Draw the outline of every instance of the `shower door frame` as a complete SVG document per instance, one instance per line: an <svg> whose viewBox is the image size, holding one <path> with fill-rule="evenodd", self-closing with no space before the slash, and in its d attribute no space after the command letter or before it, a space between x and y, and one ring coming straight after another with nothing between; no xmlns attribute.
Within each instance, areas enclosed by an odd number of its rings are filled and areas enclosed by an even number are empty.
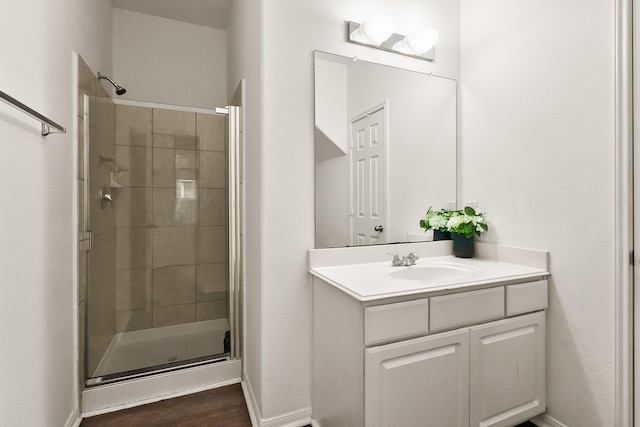
<svg viewBox="0 0 640 427"><path fill-rule="evenodd" d="M229 207L228 211L229 217L228 225L229 239L229 318L231 337L230 359L239 358L241 349L240 326L241 312L240 308L241 288L243 281L243 232L242 228L243 222L243 160L242 117L241 108L237 106L228 106L228 134L229 138L228 145L229 183L228 187Z"/></svg>
<svg viewBox="0 0 640 427"><path fill-rule="evenodd" d="M134 379L227 361L239 360L241 352L241 300L244 263L243 258L243 202L242 183L244 170L243 166L242 109L236 105L208 111L217 115L226 115L227 163L228 193L228 286L228 318L230 334L230 352L224 355L209 355L205 357L179 363L147 367L136 370L95 377L90 376L86 364L84 372L80 372L84 379L85 388L123 382ZM84 189L84 216L78 219L84 223L86 242L82 250L92 252L94 244L90 225L90 196L89 137L88 100L92 95L84 95L85 114L84 140L85 145L83 162L85 180ZM84 273L87 277L85 283L85 294L89 291L89 254L86 258L87 264ZM146 108L167 108L158 104L141 102ZM83 357L86 362L88 346L85 345ZM88 331L85 326L85 342L88 342ZM86 312L84 318L86 322L90 313ZM89 308L87 303L85 310Z"/></svg>
<svg viewBox="0 0 640 427"><path fill-rule="evenodd" d="M640 363L639 340L637 335L640 331L640 319L637 312L640 307L639 293L633 288L640 282L639 271L635 268L640 262L639 253L634 248L640 244L640 152L634 149L634 134L640 130L640 118L634 110L634 101L640 99L638 91L638 68L633 66L636 58L640 58L637 42L634 49L634 39L640 42L633 30L640 22L639 10L634 10L632 0L615 0L615 57L614 61L615 81L615 293L615 426L620 427L639 426L640 420L637 415L640 408L640 385L638 374Z"/></svg>

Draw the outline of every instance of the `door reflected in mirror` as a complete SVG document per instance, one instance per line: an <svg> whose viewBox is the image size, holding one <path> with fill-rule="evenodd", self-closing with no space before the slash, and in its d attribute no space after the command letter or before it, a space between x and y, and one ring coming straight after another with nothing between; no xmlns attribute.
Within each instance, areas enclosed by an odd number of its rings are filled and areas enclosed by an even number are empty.
<svg viewBox="0 0 640 427"><path fill-rule="evenodd" d="M431 232L425 233L418 225L430 206L437 209L449 207L456 202L456 80L315 51L315 162L316 190L316 248L337 247L425 240L431 240Z"/></svg>

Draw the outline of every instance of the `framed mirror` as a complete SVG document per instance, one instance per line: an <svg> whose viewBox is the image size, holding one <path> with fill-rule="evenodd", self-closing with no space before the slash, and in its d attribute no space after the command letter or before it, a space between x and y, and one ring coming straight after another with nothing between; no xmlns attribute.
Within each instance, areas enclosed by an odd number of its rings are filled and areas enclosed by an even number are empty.
<svg viewBox="0 0 640 427"><path fill-rule="evenodd" d="M316 248L337 247L427 240L431 240L431 232L426 233L418 226L430 205L436 209L456 206L456 98L457 84L455 80L316 51L314 60L315 72L315 132Z"/></svg>

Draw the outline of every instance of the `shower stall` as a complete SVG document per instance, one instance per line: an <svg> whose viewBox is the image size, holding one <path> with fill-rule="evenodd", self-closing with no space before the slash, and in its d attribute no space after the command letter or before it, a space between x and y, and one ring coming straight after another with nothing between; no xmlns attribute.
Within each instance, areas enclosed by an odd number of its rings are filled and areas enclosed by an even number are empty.
<svg viewBox="0 0 640 427"><path fill-rule="evenodd" d="M239 360L240 351L241 211L241 123L239 106L210 110L118 100L108 96L94 75L91 87L87 71L83 74L81 62L78 117L79 143L79 254L81 369L85 389L196 367Z"/></svg>

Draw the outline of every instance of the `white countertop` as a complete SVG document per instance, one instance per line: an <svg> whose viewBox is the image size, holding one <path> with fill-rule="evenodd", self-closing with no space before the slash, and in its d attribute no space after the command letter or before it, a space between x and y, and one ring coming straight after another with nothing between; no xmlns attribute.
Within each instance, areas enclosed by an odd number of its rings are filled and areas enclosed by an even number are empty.
<svg viewBox="0 0 640 427"><path fill-rule="evenodd" d="M545 269L491 259L473 258L457 258L451 255L420 258L414 266L392 267L390 261L312 267L310 271L312 275L325 281L360 301L365 301L423 293L438 292L484 285L547 277L550 273ZM429 280L420 280L423 274L429 275Z"/></svg>

